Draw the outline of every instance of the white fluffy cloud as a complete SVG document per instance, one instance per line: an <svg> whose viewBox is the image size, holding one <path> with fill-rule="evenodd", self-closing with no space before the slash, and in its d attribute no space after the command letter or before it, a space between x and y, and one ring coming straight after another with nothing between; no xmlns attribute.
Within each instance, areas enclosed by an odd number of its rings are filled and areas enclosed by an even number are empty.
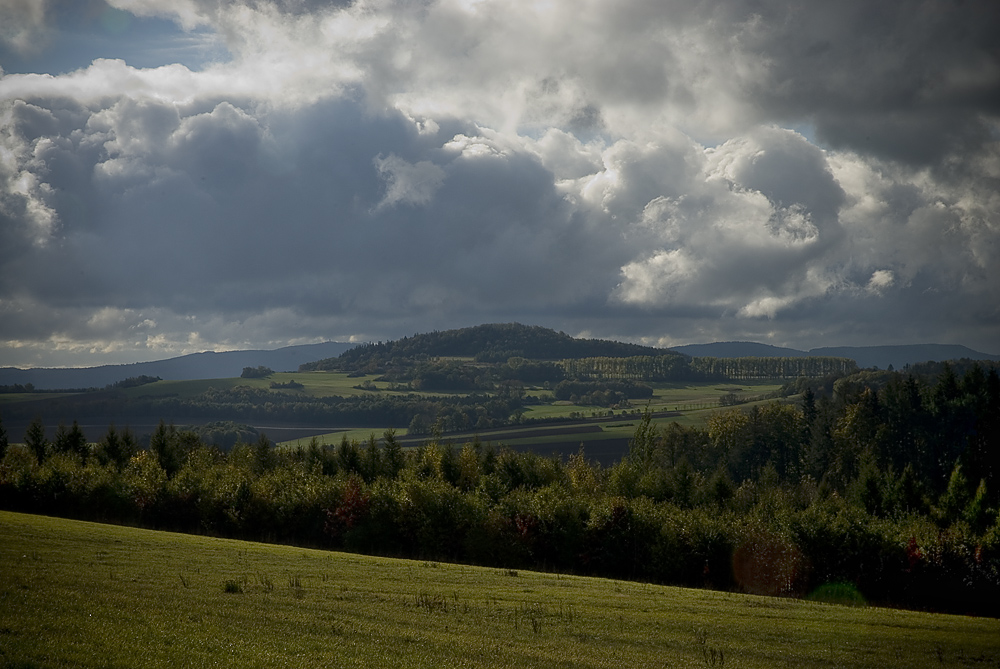
<svg viewBox="0 0 1000 669"><path fill-rule="evenodd" d="M331 338L393 337L422 330L517 319L575 332L668 344L710 339L757 339L798 346L951 340L994 352L1000 333L1000 105L995 94L1000 68L990 42L1000 14L988 1L967 3L968 15L932 1L913 14L903 3L850 3L836 13L779 2L735 3L431 1L108 0L118 11L176 21L179 42L197 30L224 41L229 58L194 69L172 61L144 69L116 58L88 61L66 74L6 74L0 77L0 335L7 348L0 364L42 364L54 350L81 364L154 357L201 348L274 345ZM19 18L0 37L12 49L59 16L60 4L7 5Z"/></svg>

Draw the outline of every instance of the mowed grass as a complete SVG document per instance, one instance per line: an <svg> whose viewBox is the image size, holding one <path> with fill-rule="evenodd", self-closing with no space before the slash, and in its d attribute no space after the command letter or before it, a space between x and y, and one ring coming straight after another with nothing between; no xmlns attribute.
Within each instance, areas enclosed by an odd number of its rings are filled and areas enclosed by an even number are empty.
<svg viewBox="0 0 1000 669"><path fill-rule="evenodd" d="M388 559L175 534L0 512L0 667L329 667L785 667L996 666L1000 659L1000 621L872 608L858 608L568 576Z"/></svg>

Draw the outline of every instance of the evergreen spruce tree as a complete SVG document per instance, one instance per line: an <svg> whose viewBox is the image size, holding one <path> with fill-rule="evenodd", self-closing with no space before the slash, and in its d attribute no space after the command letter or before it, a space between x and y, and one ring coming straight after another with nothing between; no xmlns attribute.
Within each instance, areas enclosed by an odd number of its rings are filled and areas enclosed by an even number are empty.
<svg viewBox="0 0 1000 669"><path fill-rule="evenodd" d="M55 452L60 453L64 453L69 452L68 439L69 431L64 422L60 421L58 425L52 445Z"/></svg>
<svg viewBox="0 0 1000 669"><path fill-rule="evenodd" d="M176 428L172 423L168 426L161 418L156 429L150 438L150 449L155 455L161 468L171 477L179 471L182 465L182 453Z"/></svg>
<svg viewBox="0 0 1000 669"><path fill-rule="evenodd" d="M360 454L357 441L348 439L345 433L337 449L337 461L338 469L347 472L359 473L360 469Z"/></svg>
<svg viewBox="0 0 1000 669"><path fill-rule="evenodd" d="M383 455L385 472L390 479L395 479L405 466L405 456L400 443L395 436L395 430L391 429L386 429L383 435L384 449Z"/></svg>
<svg viewBox="0 0 1000 669"><path fill-rule="evenodd" d="M371 483L383 474L383 460L375 434L371 433L366 443L361 462L362 476L367 483Z"/></svg>
<svg viewBox="0 0 1000 669"><path fill-rule="evenodd" d="M67 428L64 422L60 422L53 443L53 447L56 452L63 453L73 454L85 459L88 454L88 449L86 439L79 425L78 421L74 420L71 428Z"/></svg>
<svg viewBox="0 0 1000 669"><path fill-rule="evenodd" d="M138 442L133 431L126 425L120 436L120 451L119 455L120 461L120 467L124 467L138 451Z"/></svg>
<svg viewBox="0 0 1000 669"><path fill-rule="evenodd" d="M68 434L67 444L70 451L75 453L85 460L89 454L89 449L87 440L79 425L78 421L74 420Z"/></svg>
<svg viewBox="0 0 1000 669"><path fill-rule="evenodd" d="M105 464L112 464L119 470L123 469L125 464L131 456L127 451L129 446L128 442L118 432L114 424L115 423L111 423L99 445L98 451L100 460Z"/></svg>
<svg viewBox="0 0 1000 669"><path fill-rule="evenodd" d="M254 459L257 470L262 473L273 470L276 464L276 459L272 443L265 433L261 432L254 446Z"/></svg>
<svg viewBox="0 0 1000 669"><path fill-rule="evenodd" d="M648 405L643 414L640 424L636 429L633 437L629 444L629 460L643 472L647 471L656 464L659 438L657 426L652 423L652 416Z"/></svg>
<svg viewBox="0 0 1000 669"><path fill-rule="evenodd" d="M37 417L32 420L27 429L24 438L24 443L35 456L39 465L45 460L48 443L45 434L45 428L41 418Z"/></svg>

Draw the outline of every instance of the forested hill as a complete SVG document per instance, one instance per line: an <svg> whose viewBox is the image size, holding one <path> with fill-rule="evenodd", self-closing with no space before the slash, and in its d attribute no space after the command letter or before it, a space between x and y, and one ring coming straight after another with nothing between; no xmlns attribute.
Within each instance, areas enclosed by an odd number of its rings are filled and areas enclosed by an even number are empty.
<svg viewBox="0 0 1000 669"><path fill-rule="evenodd" d="M437 357L471 357L480 362L504 362L513 357L537 360L555 360L594 357L615 357L669 355L671 351L633 344L593 339L576 339L564 333L541 327L512 323L508 324L486 324L473 327L421 334L392 341L367 344L350 349L339 356L301 365L300 371L361 368L398 358L416 359L422 356Z"/></svg>

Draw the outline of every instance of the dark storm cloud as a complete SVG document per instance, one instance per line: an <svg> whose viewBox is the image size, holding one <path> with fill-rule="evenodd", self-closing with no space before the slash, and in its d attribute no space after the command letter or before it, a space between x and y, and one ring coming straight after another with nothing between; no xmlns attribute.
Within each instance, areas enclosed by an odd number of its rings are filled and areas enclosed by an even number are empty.
<svg viewBox="0 0 1000 669"><path fill-rule="evenodd" d="M922 165L933 165L947 155L979 151L990 136L989 127L1000 115L1000 49L995 35L1000 34L1000 4L987 0L960 2L933 0L925 2L844 2L807 7L783 2L769 2L746 4L745 51L767 61L766 75L752 84L748 95L779 119L808 118L815 124L818 136L832 146Z"/></svg>
<svg viewBox="0 0 1000 669"><path fill-rule="evenodd" d="M7 75L0 78L0 337L25 360L51 353L105 356L273 345L332 338L379 339L487 321L523 320L592 336L613 336L663 344L720 339L753 339L802 347L935 340L989 348L999 335L1000 167L996 4L968 1L961 12L940 1L804 7L791 2L509 2L444 0L422 3L199 0L110 0L109 5L140 20L174 21L179 36L209 31L233 56L197 71L166 59L153 69L122 60L82 61L71 75ZM28 32L65 24L69 14L51 2L41 14L19 4L20 25ZM7 48L22 48L24 32L5 31Z"/></svg>
<svg viewBox="0 0 1000 669"><path fill-rule="evenodd" d="M442 312L488 304L494 307L560 304L603 288L625 256L612 254L599 272L567 269L579 257L599 262L604 235L586 228L585 217L573 212L554 187L552 176L533 154L507 150L482 137L421 136L413 124L397 113L370 115L350 100L329 101L306 108L254 116L224 100L208 111L181 116L173 105L124 99L90 117L60 126L50 112L19 103L15 110L23 141L36 145L26 173L45 177L47 187L54 193L89 195L93 216L62 217L42 241L32 242L37 227L24 220L18 260L6 263L3 297L68 308L116 306L141 312L152 307L183 313L251 312L297 305L302 311L325 315ZM387 202L393 173L417 168L439 175L431 190L417 197L412 191L427 184L396 181L397 201ZM101 146L101 150L71 154L92 161L82 169L49 169L65 158L62 146ZM38 336L31 323L13 320L4 325L8 337Z"/></svg>

